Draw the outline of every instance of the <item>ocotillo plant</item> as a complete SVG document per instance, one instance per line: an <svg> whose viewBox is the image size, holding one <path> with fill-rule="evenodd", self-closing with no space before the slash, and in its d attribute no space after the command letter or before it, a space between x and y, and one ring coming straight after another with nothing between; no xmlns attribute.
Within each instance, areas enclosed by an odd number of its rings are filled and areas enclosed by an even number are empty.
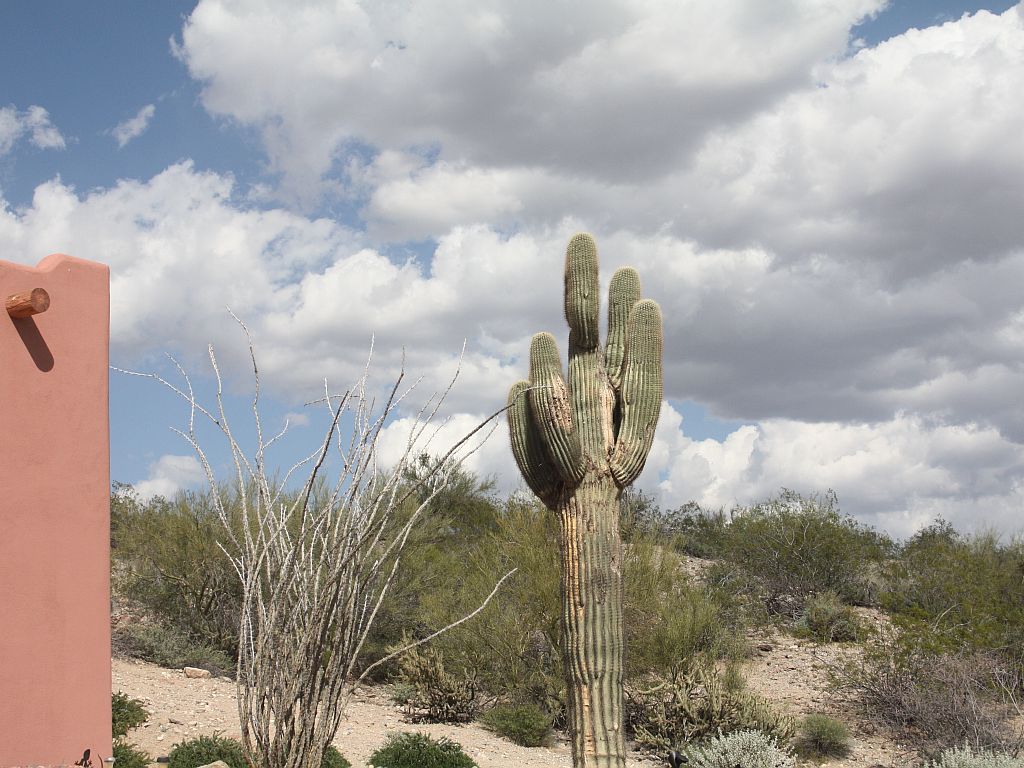
<svg viewBox="0 0 1024 768"><path fill-rule="evenodd" d="M565 267L565 314L569 327L569 376L566 384L555 339L550 333L535 334L530 347L530 380L517 382L510 391L508 415L513 452L529 488L559 516L562 587L562 633L568 696L568 718L575 768L622 768L625 764L622 695L622 558L618 508L622 491L638 477L650 449L662 399L662 320L657 302L640 299L640 278L632 267L617 270L609 287L608 336L604 351L599 345L599 293L597 248L592 236L577 233L568 244Z"/></svg>

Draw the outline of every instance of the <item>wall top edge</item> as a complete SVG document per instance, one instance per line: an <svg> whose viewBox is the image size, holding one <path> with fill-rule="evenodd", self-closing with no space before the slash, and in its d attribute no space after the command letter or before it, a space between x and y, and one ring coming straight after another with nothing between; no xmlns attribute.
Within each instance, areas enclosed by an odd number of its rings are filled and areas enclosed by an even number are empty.
<svg viewBox="0 0 1024 768"><path fill-rule="evenodd" d="M43 258L35 267L24 264L0 259L0 269L7 271L16 271L26 273L52 273L65 266L72 267L77 269L101 271L109 274L109 267L105 264L60 253L54 253Z"/></svg>

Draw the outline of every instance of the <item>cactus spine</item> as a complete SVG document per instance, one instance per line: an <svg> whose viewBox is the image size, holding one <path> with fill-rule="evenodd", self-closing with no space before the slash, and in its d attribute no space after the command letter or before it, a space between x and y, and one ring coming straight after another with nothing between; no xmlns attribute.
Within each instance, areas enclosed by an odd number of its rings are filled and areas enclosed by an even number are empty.
<svg viewBox="0 0 1024 768"><path fill-rule="evenodd" d="M513 453L529 488L559 516L562 588L562 633L568 695L568 713L575 768L622 768L625 764L623 721L622 551L619 524L620 493L638 477L651 446L662 399L662 320L657 302L640 299L640 278L632 267L617 270L609 284L608 335L604 350L599 347L599 295L597 247L591 235L577 233L568 244L565 266L565 314L569 329L569 369L566 383L555 339L550 333L536 333L531 342L529 380L516 383L510 391L508 416Z"/></svg>

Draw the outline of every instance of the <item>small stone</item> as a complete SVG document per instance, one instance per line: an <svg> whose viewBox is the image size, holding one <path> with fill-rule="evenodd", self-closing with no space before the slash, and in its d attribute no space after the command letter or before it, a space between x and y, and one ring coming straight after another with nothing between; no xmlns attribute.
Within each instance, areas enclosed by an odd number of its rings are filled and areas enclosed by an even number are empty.
<svg viewBox="0 0 1024 768"><path fill-rule="evenodd" d="M210 671L204 669L185 666L183 670L185 677L193 679L203 679L212 677Z"/></svg>
<svg viewBox="0 0 1024 768"><path fill-rule="evenodd" d="M764 652L769 652L773 650L774 646L770 643L762 643L758 645L758 650Z"/></svg>
<svg viewBox="0 0 1024 768"><path fill-rule="evenodd" d="M197 767L200 768L230 768L227 763L221 760L214 761L216 762Z"/></svg>

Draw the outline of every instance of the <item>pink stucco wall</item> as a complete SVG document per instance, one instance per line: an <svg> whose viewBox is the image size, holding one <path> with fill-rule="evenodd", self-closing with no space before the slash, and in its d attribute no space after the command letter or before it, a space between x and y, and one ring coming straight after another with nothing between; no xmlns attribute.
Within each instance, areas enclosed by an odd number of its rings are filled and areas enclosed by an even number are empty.
<svg viewBox="0 0 1024 768"><path fill-rule="evenodd" d="M109 455L108 398L109 276L107 266L55 254L33 268L0 261L0 623L0 767L71 765L89 748L93 765L99 767L111 753L109 591ZM50 294L50 309L29 319L14 320L3 307L6 296L41 287Z"/></svg>

